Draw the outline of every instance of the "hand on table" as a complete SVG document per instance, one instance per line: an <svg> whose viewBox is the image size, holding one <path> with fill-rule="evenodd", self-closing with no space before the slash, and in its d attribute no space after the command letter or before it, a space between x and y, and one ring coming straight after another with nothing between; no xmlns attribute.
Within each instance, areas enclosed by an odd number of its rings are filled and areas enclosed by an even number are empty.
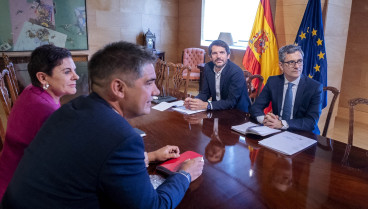
<svg viewBox="0 0 368 209"><path fill-rule="evenodd" d="M184 106L188 109L193 110L200 110L207 109L207 107L208 103L196 98L192 98L188 97L189 98L186 98L184 102Z"/></svg>
<svg viewBox="0 0 368 209"><path fill-rule="evenodd" d="M196 157L198 158L191 159L184 162L183 163L181 166L182 167L178 170L183 170L187 172L191 175L191 182L192 182L198 178L202 173L204 164L203 157Z"/></svg>
<svg viewBox="0 0 368 209"><path fill-rule="evenodd" d="M270 128L279 129L280 129L284 126L283 125L280 119L279 120L279 116L275 115L272 113L268 113L265 117L263 123L266 126Z"/></svg>
<svg viewBox="0 0 368 209"><path fill-rule="evenodd" d="M178 158L180 155L180 151L178 147L177 146L167 145L166 146L159 149L155 151L151 152L148 153L148 158L149 162L156 161L164 161L173 158Z"/></svg>

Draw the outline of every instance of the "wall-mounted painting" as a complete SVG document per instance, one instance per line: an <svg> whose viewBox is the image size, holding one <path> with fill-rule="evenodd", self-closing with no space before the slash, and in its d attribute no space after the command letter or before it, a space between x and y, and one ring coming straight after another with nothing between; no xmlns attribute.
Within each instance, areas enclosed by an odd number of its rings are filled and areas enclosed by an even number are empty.
<svg viewBox="0 0 368 209"><path fill-rule="evenodd" d="M57 46L66 48L70 50L88 50L87 18L86 17L86 4L85 0L0 0L0 51L32 51L38 46L51 43Z"/></svg>

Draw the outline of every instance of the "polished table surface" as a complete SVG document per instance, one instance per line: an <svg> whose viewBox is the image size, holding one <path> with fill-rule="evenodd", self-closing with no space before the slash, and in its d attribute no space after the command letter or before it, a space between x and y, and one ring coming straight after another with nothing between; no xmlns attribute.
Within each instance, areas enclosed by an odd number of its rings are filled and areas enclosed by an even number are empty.
<svg viewBox="0 0 368 209"><path fill-rule="evenodd" d="M177 208L300 208L368 208L368 151L355 147L350 147L343 143L306 132L294 132L317 140L316 144L292 156L286 156L261 146L257 142L263 138L252 135L242 135L232 131L229 127L249 121L249 116L245 113L235 110L204 112L194 115L186 115L170 110L161 112L152 109L151 114L128 120L132 125L146 132L147 136L143 138L146 150L152 151L168 144L179 146L181 152L192 150L205 156L205 163L202 176L192 183L182 201ZM156 173L155 164L150 164L149 173Z"/></svg>

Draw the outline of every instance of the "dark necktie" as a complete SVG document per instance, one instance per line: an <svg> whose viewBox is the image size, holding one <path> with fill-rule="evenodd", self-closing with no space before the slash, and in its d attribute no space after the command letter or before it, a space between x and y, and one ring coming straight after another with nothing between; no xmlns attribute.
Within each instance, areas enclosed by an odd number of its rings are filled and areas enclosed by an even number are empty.
<svg viewBox="0 0 368 209"><path fill-rule="evenodd" d="M292 112L291 114L292 104L293 95L292 92L292 87L294 84L289 82L285 97L283 111L282 119L285 120L286 120L290 119Z"/></svg>

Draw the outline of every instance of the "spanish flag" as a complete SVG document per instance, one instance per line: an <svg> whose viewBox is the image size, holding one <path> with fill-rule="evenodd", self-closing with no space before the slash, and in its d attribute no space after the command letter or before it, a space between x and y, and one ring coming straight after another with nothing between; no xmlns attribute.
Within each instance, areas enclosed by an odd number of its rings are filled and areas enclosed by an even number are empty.
<svg viewBox="0 0 368 209"><path fill-rule="evenodd" d="M267 80L269 76L278 75L280 74L278 55L278 49L277 44L270 5L269 0L260 0L252 31L249 40L247 49L243 58L243 64L244 68L253 74L260 74L264 78L263 85L266 84ZM257 88L258 86L258 79L253 85Z"/></svg>

